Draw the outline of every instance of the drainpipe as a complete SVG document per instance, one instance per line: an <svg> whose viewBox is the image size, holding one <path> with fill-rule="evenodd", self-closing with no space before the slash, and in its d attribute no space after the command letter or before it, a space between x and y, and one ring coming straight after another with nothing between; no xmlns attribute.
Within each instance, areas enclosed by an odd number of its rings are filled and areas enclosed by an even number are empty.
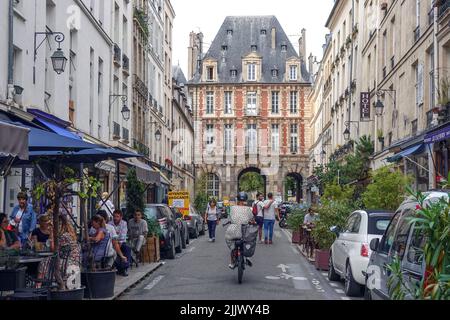
<svg viewBox="0 0 450 320"><path fill-rule="evenodd" d="M439 90L439 81L440 79L439 70L440 65L439 60L439 55L438 36L437 38L438 30L438 22L439 6L435 6L434 9L433 34L433 44L434 64L433 77L434 75L435 97L435 102L436 102L438 90ZM434 143L431 148L428 148L429 177L429 188L434 189L437 187L436 182L436 169L434 163L434 153L433 151ZM437 115L435 115L433 121L434 124L438 123L436 119Z"/></svg>
<svg viewBox="0 0 450 320"><path fill-rule="evenodd" d="M12 104L13 100L14 92L14 88L13 65L14 54L13 41L13 21L14 17L13 4L13 0L9 0L9 17L8 30L9 34L8 41L8 79L7 94L7 98L8 104Z"/></svg>
<svg viewBox="0 0 450 320"><path fill-rule="evenodd" d="M351 87L353 80L353 66L354 52L354 48L353 44L350 45L351 49L350 55L349 70L349 104L348 109L349 107L348 114L349 128L351 133L352 116L351 114L352 106L352 94ZM356 1L352 0L352 22L351 20L352 31L355 21L355 2ZM360 128L360 124L358 124L358 131L356 137L360 137L360 131L359 133ZM351 34L348 35L351 36Z"/></svg>

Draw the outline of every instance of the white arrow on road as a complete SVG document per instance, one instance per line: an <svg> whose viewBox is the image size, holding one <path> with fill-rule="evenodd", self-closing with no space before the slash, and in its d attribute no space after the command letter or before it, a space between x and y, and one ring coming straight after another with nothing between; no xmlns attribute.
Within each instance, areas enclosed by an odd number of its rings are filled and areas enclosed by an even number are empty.
<svg viewBox="0 0 450 320"><path fill-rule="evenodd" d="M290 267L283 264L279 264L281 265L277 266L277 268L281 268L283 273L286 273L287 269L290 269Z"/></svg>

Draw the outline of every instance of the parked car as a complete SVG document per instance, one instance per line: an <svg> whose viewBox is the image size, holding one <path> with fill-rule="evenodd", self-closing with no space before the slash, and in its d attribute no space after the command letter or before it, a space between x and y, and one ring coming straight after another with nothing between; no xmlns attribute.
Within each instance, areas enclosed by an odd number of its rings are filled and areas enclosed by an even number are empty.
<svg viewBox="0 0 450 320"><path fill-rule="evenodd" d="M204 220L202 216L198 214L197 210L194 207L190 206L189 216L185 216L185 220L187 221L189 232L190 237L195 239L199 237L199 235L204 235L205 233L205 225Z"/></svg>
<svg viewBox="0 0 450 320"><path fill-rule="evenodd" d="M165 253L168 259L174 259L176 254L182 252L182 245L181 228L179 224L177 223L176 218L169 207L163 204L148 204L145 206L144 213L148 219L157 219L161 227L162 232L163 236L160 240L160 249L162 253Z"/></svg>
<svg viewBox="0 0 450 320"><path fill-rule="evenodd" d="M189 237L189 230L187 222L184 218L183 213L177 208L171 207L172 212L174 215L181 230L182 246L183 249L185 249L189 243L190 238Z"/></svg>
<svg viewBox="0 0 450 320"><path fill-rule="evenodd" d="M363 274L367 269L371 252L369 245L372 240L381 238L384 232L389 224L394 213L386 211L369 211L359 210L352 213L348 219L344 231L334 226L331 230L337 234L337 238L331 247L328 276L329 281L340 281L343 277L345 280L345 293L349 296L357 296L362 295L365 282L365 275Z"/></svg>
<svg viewBox="0 0 450 320"><path fill-rule="evenodd" d="M425 262L422 255L425 239L424 235L415 228L415 224L412 224L408 221L410 217L414 215L419 205L415 199L409 198L402 203L381 239L373 239L370 243L370 247L372 251L365 279L366 285L365 299L370 300L386 300L390 299L389 289L387 284L389 279L390 273L387 266L391 264L396 256L400 258L403 277L406 284L412 287L423 279L425 272ZM424 204L437 201L444 197L448 202L448 194L444 192L434 191L423 194L426 196ZM411 296L406 295L405 299L411 299Z"/></svg>

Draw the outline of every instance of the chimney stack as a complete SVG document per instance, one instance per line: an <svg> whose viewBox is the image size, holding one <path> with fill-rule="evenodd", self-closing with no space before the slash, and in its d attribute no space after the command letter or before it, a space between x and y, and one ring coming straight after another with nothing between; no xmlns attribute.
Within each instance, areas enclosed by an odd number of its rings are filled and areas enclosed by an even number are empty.
<svg viewBox="0 0 450 320"><path fill-rule="evenodd" d="M314 64L316 60L316 56L315 58L312 53L311 53L308 59L309 71L309 73L313 76L315 72L314 68Z"/></svg>
<svg viewBox="0 0 450 320"><path fill-rule="evenodd" d="M272 28L271 33L271 46L273 50L276 49L276 29L274 28Z"/></svg>
<svg viewBox="0 0 450 320"><path fill-rule="evenodd" d="M306 60L306 29L303 28L301 31L301 36L299 40L299 55L301 60L305 62Z"/></svg>
<svg viewBox="0 0 450 320"><path fill-rule="evenodd" d="M196 73L200 71L199 69L203 55L203 35L200 31L199 33L191 32L189 36L188 59L188 80L190 80L194 77Z"/></svg>

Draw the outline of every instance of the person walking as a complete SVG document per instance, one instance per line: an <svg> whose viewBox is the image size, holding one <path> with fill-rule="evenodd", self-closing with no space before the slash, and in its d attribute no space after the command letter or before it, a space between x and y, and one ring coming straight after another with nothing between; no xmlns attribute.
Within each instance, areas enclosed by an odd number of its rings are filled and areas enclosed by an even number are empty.
<svg viewBox="0 0 450 320"><path fill-rule="evenodd" d="M209 234L209 242L215 242L216 234L216 228L219 223L220 223L220 219L216 200L212 199L208 204L204 218L205 221L207 221L208 228Z"/></svg>
<svg viewBox="0 0 450 320"><path fill-rule="evenodd" d="M273 198L273 194L269 193L268 195L268 199L265 203L264 210L264 228L265 244L273 244L273 235L274 227L276 219L276 215L277 215L279 220L280 218L278 204Z"/></svg>
<svg viewBox="0 0 450 320"><path fill-rule="evenodd" d="M264 222L264 207L265 205L264 200L264 196L262 193L258 193L257 198L253 204L254 209L256 206L256 211L257 213L255 219L256 223L258 226L258 231L259 243L263 243L262 238L262 233Z"/></svg>

